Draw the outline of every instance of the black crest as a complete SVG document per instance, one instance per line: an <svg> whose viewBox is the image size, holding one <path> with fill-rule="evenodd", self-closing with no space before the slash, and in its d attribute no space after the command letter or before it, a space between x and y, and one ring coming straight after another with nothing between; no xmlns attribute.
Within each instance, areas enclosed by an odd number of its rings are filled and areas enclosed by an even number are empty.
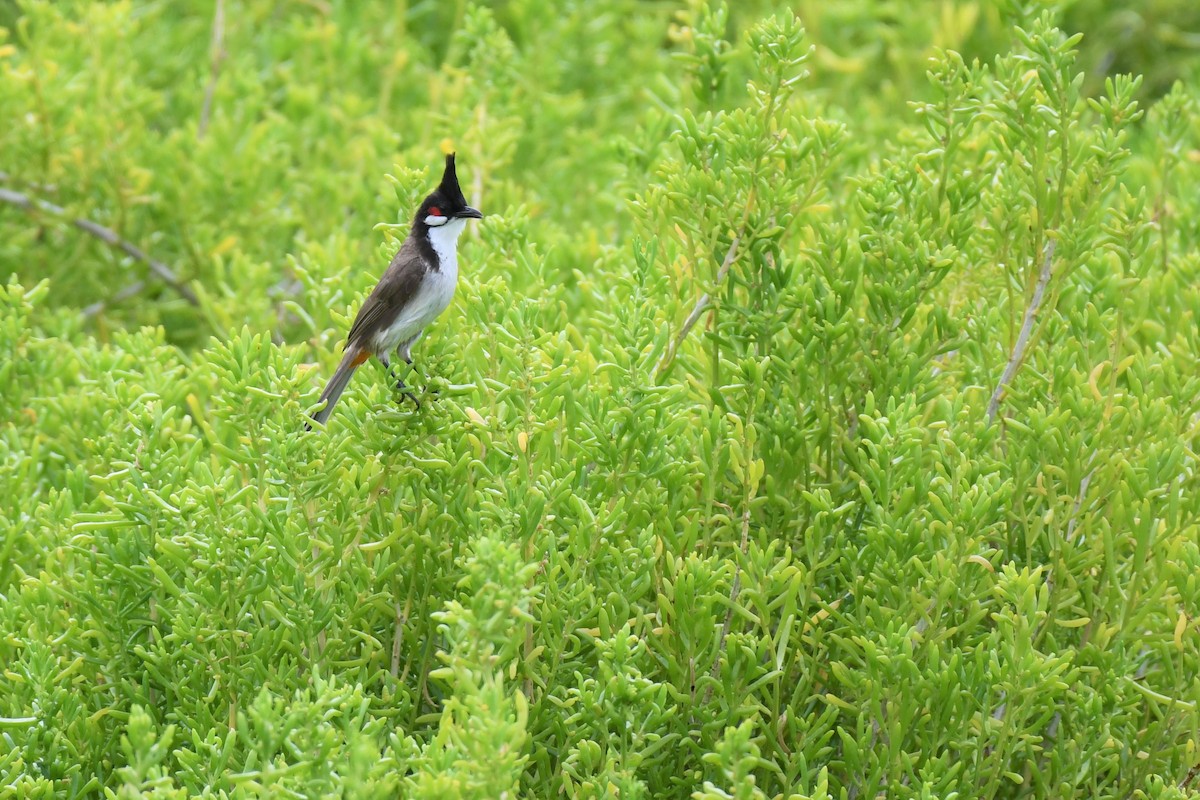
<svg viewBox="0 0 1200 800"><path fill-rule="evenodd" d="M452 218L481 219L483 215L477 210L468 206L458 181L455 166L455 153L446 155L445 170L440 184L423 202L414 218L414 226L426 226L424 220L430 215Z"/></svg>
<svg viewBox="0 0 1200 800"><path fill-rule="evenodd" d="M459 184L456 172L455 161L455 153L446 154L444 174L438 189L445 199L458 206L466 206L466 201Z"/></svg>

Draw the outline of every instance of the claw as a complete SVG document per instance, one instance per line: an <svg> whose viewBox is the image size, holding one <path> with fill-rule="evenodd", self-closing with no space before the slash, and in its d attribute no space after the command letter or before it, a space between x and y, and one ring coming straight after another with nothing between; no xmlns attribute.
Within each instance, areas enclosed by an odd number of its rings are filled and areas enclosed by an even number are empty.
<svg viewBox="0 0 1200 800"><path fill-rule="evenodd" d="M405 399L410 399L413 403L416 410L420 410L421 404L416 395L397 374L393 365L387 363L388 375L394 382L395 390L401 395L398 402L402 406ZM413 364L413 360L409 356L402 354L401 359L411 371Z"/></svg>
<svg viewBox="0 0 1200 800"><path fill-rule="evenodd" d="M395 385L395 389L400 395L398 402L401 406L407 398L413 402L416 410L420 411L420 403L415 394L402 380L397 379Z"/></svg>

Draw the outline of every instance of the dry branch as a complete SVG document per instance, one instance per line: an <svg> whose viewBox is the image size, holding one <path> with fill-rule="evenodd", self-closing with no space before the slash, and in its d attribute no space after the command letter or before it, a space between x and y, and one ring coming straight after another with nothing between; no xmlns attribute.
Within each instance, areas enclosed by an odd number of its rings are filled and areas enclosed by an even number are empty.
<svg viewBox="0 0 1200 800"><path fill-rule="evenodd" d="M67 220L74 226L148 266L150 270L192 305L198 305L198 298L177 276L167 265L150 256L135 245L123 239L115 231L84 218L72 218L64 208L44 200L33 198L23 193L0 188L0 201L23 209L30 212L41 211ZM118 292L114 299L123 299L141 290L143 286L136 283Z"/></svg>
<svg viewBox="0 0 1200 800"><path fill-rule="evenodd" d="M225 15L224 0L216 0L210 51L210 71L197 131L197 140L203 139L207 129L210 117L215 90L222 63L226 56L224 45Z"/></svg>
<svg viewBox="0 0 1200 800"><path fill-rule="evenodd" d="M718 641L718 651L710 674L714 680L719 679L721 660L725 652L725 643L732 626L733 607L737 600L741 589L741 567L740 563L736 566L729 599L730 605L727 612ZM748 502L742 516L740 551L744 557L748 550L748 543L750 523L750 508ZM704 705L709 702L713 693L713 684L709 684L704 697Z"/></svg>
<svg viewBox="0 0 1200 800"><path fill-rule="evenodd" d="M15 180L12 175L0 169L0 183L8 183L12 182L23 183L28 188L43 193L53 193L57 191L57 187L53 185L30 183L25 183L19 180Z"/></svg>
<svg viewBox="0 0 1200 800"><path fill-rule="evenodd" d="M657 378L661 378L674 359L681 345L711 302L711 297L706 291L698 300L666 352L655 366L654 372ZM739 247L745 231L744 223L743 228L734 238L718 272L715 283L718 288L723 283L732 265L736 259Z"/></svg>
<svg viewBox="0 0 1200 800"><path fill-rule="evenodd" d="M1029 304L1026 310L1020 332L1004 371L989 401L987 412L987 419L989 424L993 421L998 411L1001 400L1006 389L1013 379L1023 360L1044 297L1045 291L1052 275L1052 262L1057 240L1051 239L1046 245L1044 258L1039 277Z"/></svg>

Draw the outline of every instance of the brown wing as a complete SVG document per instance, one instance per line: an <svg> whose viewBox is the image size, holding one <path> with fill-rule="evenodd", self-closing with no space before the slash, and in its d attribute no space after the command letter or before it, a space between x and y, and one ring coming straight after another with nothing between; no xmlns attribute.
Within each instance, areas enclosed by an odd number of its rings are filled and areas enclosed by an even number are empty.
<svg viewBox="0 0 1200 800"><path fill-rule="evenodd" d="M410 237L404 243L394 257L378 283L368 297L354 320L347 338L347 346L357 343L366 346L377 331L388 326L416 293L427 270L427 266Z"/></svg>

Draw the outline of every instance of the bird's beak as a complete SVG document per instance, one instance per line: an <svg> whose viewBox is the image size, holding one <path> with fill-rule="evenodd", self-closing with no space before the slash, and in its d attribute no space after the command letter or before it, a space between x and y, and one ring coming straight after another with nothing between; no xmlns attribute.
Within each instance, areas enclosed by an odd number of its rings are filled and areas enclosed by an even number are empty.
<svg viewBox="0 0 1200 800"><path fill-rule="evenodd" d="M461 218L476 219L483 219L484 216L482 212L470 206L466 206L457 216Z"/></svg>

